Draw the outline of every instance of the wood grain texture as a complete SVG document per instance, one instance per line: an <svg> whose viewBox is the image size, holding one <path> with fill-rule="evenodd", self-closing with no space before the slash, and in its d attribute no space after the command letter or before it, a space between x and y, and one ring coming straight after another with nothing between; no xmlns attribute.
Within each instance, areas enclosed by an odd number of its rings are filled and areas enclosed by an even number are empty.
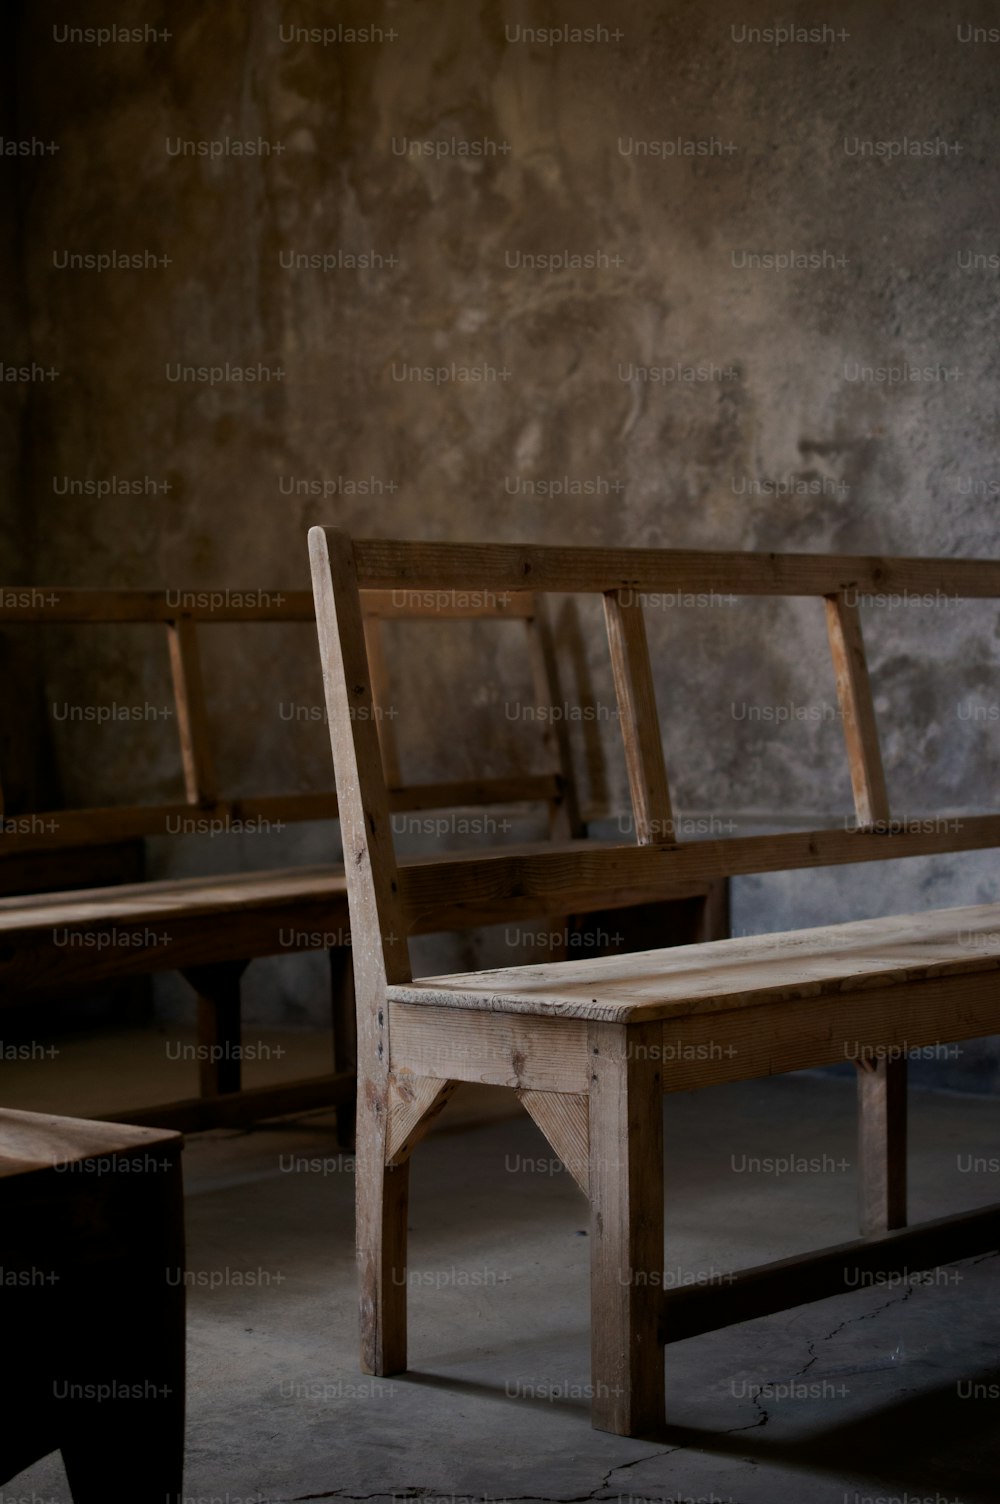
<svg viewBox="0 0 1000 1504"><path fill-rule="evenodd" d="M904 1227L907 1222L907 1059L901 1058L864 1058L857 1065L858 1100L858 1175L859 1229L862 1235L874 1235Z"/></svg>
<svg viewBox="0 0 1000 1504"><path fill-rule="evenodd" d="M885 826L889 820L889 805L859 611L857 606L839 595L825 599L826 619L839 703L841 709L857 822L860 827Z"/></svg>
<svg viewBox="0 0 1000 1504"><path fill-rule="evenodd" d="M583 1092L588 1089L586 1022L579 1020L540 1018L390 1002L393 1069L446 1080L451 1079L542 1091Z"/></svg>
<svg viewBox="0 0 1000 1504"><path fill-rule="evenodd" d="M457 1088L458 1082L409 1076L390 1077L389 1108L389 1120L386 1151L387 1163L393 1168L405 1162L429 1131Z"/></svg>
<svg viewBox="0 0 1000 1504"><path fill-rule="evenodd" d="M371 684L383 773L389 788L402 784L401 757L392 709L392 688L385 654L381 619L375 615L364 619L365 646Z"/></svg>
<svg viewBox="0 0 1000 1504"><path fill-rule="evenodd" d="M856 1062L859 1057L924 1048L1000 1033L1000 994L993 971L885 987L819 994L791 1002L783 1000L723 1013L693 1015L663 1022L663 1071L666 1090L691 1090L728 1081L750 1079L821 1066Z"/></svg>
<svg viewBox="0 0 1000 1504"><path fill-rule="evenodd" d="M313 900L331 905L338 918L337 901L347 898L347 881L342 867L322 865L220 874L123 884L50 893L10 896L0 900L0 933L6 942L15 942L56 925L63 927L82 926L107 920L125 923L153 923L182 916L199 917L218 916L222 910L260 910ZM301 949L324 945L322 933L309 938Z"/></svg>
<svg viewBox="0 0 1000 1504"><path fill-rule="evenodd" d="M167 625L170 664L186 795L189 804L209 806L217 802L218 792L211 749L209 726L196 623L190 618L183 618Z"/></svg>
<svg viewBox="0 0 1000 1504"><path fill-rule="evenodd" d="M763 1004L844 996L933 979L957 979L1000 972L1000 904L987 904L649 951L503 968L490 971L422 979L392 986L388 994L394 1001L511 1014L534 1014L624 1022L677 1018L756 1008Z"/></svg>
<svg viewBox="0 0 1000 1504"><path fill-rule="evenodd" d="M555 787L550 802L550 833L554 839L578 839L585 835L574 774L572 751L566 720L547 717L542 722L546 755L553 772ZM544 597L540 597L533 606L532 614L525 619L526 638L536 701L538 705L560 705L564 703L561 678L552 630Z"/></svg>
<svg viewBox="0 0 1000 1504"><path fill-rule="evenodd" d="M9 1178L97 1158L157 1150L172 1154L179 1151L182 1142L179 1134L155 1128L99 1122L0 1108L0 1178Z"/></svg>
<svg viewBox="0 0 1000 1504"><path fill-rule="evenodd" d="M604 596L605 619L638 844L671 846L675 844L674 825L642 608L638 597L624 605L619 592L612 592Z"/></svg>
<svg viewBox="0 0 1000 1504"><path fill-rule="evenodd" d="M512 544L447 543L365 539L356 542L357 579L363 588L412 588L426 590L524 590L605 594L612 590L682 593L715 591L720 594L824 596L858 592L884 599L902 592L954 595L963 599L1000 597L1000 564L992 560L978 560L681 550L552 547Z"/></svg>
<svg viewBox="0 0 1000 1504"><path fill-rule="evenodd" d="M564 1093L519 1090L517 1096L550 1145L585 1195L589 1195L589 1102L587 1093Z"/></svg>
<svg viewBox="0 0 1000 1504"><path fill-rule="evenodd" d="M406 863L400 877L403 900L414 918L415 933L431 914L474 912L483 899L516 901L523 913L582 912L668 898L682 893L685 887L726 877L982 849L1000 845L1000 814L896 822L886 831L832 829L693 841L677 847L637 846L591 841L574 845L558 843L489 854L447 855Z"/></svg>
<svg viewBox="0 0 1000 1504"><path fill-rule="evenodd" d="M592 1422L596 1428L631 1437L661 1427L664 1420L664 1359L660 1334L663 1272L664 1227L662 1086L654 1030L595 1023L587 1031L590 1066L589 1114L591 1286Z"/></svg>

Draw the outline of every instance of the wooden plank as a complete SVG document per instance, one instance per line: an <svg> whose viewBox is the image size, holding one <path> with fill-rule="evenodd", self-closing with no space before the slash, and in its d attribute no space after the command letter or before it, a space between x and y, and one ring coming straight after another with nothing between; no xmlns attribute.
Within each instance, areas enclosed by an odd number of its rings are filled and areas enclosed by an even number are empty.
<svg viewBox="0 0 1000 1504"><path fill-rule="evenodd" d="M188 617L167 624L171 672L187 800L189 804L211 806L217 803L218 791L212 756L204 687L196 624Z"/></svg>
<svg viewBox="0 0 1000 1504"><path fill-rule="evenodd" d="M548 759L553 769L555 786L550 799L550 833L554 839L577 839L585 835L576 788L568 726L565 719L548 716L543 721L543 740ZM525 617L525 628L536 701L539 706L554 706L564 704L557 657L545 601L539 598L531 616Z"/></svg>
<svg viewBox="0 0 1000 1504"><path fill-rule="evenodd" d="M208 623L241 622L312 622L315 618L314 600L311 590L255 590L215 589L159 591L129 590L91 590L62 587L0 587L0 623L56 622L82 624L168 623L182 617ZM410 621L429 619L498 619L530 616L534 610L531 591L489 591L430 592L399 587L362 592L364 615Z"/></svg>
<svg viewBox="0 0 1000 1504"><path fill-rule="evenodd" d="M663 1121L656 1031L597 1023L589 1027L588 1042L591 1073L589 1095L592 1399L592 1423L599 1429L630 1436L661 1428L664 1420L664 1361L660 1332L663 1268Z"/></svg>
<svg viewBox="0 0 1000 1504"><path fill-rule="evenodd" d="M697 931L691 938L692 943L707 943L711 941L731 938L731 923L730 884L728 878L712 880L702 902Z"/></svg>
<svg viewBox="0 0 1000 1504"><path fill-rule="evenodd" d="M161 915L138 923L105 919L48 928L48 932L4 933L0 949L0 1009L17 1001L17 994L30 992L35 997L59 996L107 979L251 958L327 949L338 935L349 933L347 904L343 894L330 898L319 886L309 895L272 903L240 902L238 889L226 907L206 905L201 913Z"/></svg>
<svg viewBox="0 0 1000 1504"><path fill-rule="evenodd" d="M351 541L345 535L315 527L309 533L317 622L331 744L339 794L341 831L347 872L354 941L355 974L363 1013L369 1003L375 1005L387 982L406 981L411 975L386 790L384 782ZM381 1062L380 1073L388 1074L388 1053L381 1035L369 1034L358 1044Z"/></svg>
<svg viewBox="0 0 1000 1504"><path fill-rule="evenodd" d="M406 1073L390 1078L389 1119L386 1150L387 1163L394 1168L404 1163L429 1131L457 1088L459 1082L419 1077Z"/></svg>
<svg viewBox="0 0 1000 1504"><path fill-rule="evenodd" d="M224 798L196 811L186 804L146 805L47 811L18 817L27 827L0 834L0 855L100 844L127 839L177 834L222 834L248 826L266 834L270 826L280 833L285 823L335 819L338 815L337 797L331 791ZM550 801L562 797L562 785L554 774L520 774L504 777L460 780L400 786L387 790L391 811L458 809L462 807Z"/></svg>
<svg viewBox="0 0 1000 1504"><path fill-rule="evenodd" d="M0 853L16 854L27 851L91 845L150 836L199 835L221 836L228 831L266 834L271 826L280 833L286 822L337 818L336 798L328 793L268 796L233 800L221 799L211 805L196 808L189 804L146 805L47 811L30 815L30 829L0 835Z"/></svg>
<svg viewBox="0 0 1000 1504"><path fill-rule="evenodd" d="M391 787L402 785L400 754L392 711L392 695L380 621L377 617L365 617L364 634L368 666L371 682L373 703L376 713L376 726L381 755L381 763L386 783Z"/></svg>
<svg viewBox="0 0 1000 1504"><path fill-rule="evenodd" d="M393 1070L443 1080L463 1080L539 1091L586 1092L589 1083L585 1022L484 1013L390 1002Z"/></svg>
<svg viewBox="0 0 1000 1504"><path fill-rule="evenodd" d="M131 1127L115 1124L12 1109L0 1108L0 1179L61 1167L98 1157L112 1157L165 1146L179 1147L177 1133L141 1126Z"/></svg>
<svg viewBox="0 0 1000 1504"><path fill-rule="evenodd" d="M637 842L641 845L671 846L675 844L675 832L642 608L639 599L631 594L625 605L619 592L612 592L604 596L605 618L631 795Z"/></svg>
<svg viewBox="0 0 1000 1504"><path fill-rule="evenodd" d="M854 1241L735 1273L723 1281L677 1288L663 1294L663 1333L666 1344L869 1286L887 1284L893 1275L903 1284L914 1274L1000 1248L1000 1203L984 1209L939 1219L877 1237Z"/></svg>
<svg viewBox="0 0 1000 1504"><path fill-rule="evenodd" d="M491 901L518 899L521 913L576 912L671 897L686 885L753 873L794 870L987 848L1000 845L1000 815L973 815L924 820L897 819L884 831L829 829L694 841L677 847L635 846L589 841L575 845L556 843L536 849L431 858L405 863L400 872L401 892L416 933L432 914L448 913L454 922L488 896Z"/></svg>
<svg viewBox="0 0 1000 1504"><path fill-rule="evenodd" d="M385 984L410 979L411 971L379 744L351 540L341 533L312 528L309 539L321 663L340 808L341 830L348 884L358 1019L358 1099L356 1169L356 1234L360 1287L361 1360L364 1371L382 1375L405 1370L407 1345L406 1266L408 1164L388 1165L390 1030Z"/></svg>
<svg viewBox="0 0 1000 1504"><path fill-rule="evenodd" d="M849 603L842 594L825 599L826 617L838 697L842 715L857 822L860 827L886 826L889 821L889 806L858 605Z"/></svg>
<svg viewBox="0 0 1000 1504"><path fill-rule="evenodd" d="M858 1055L926 1050L1000 1032L1000 1000L995 971L844 994L829 993L793 1002L781 1001L721 1014L699 1014L663 1024L664 1082L667 1091L685 1091L718 1084L855 1061Z"/></svg>
<svg viewBox="0 0 1000 1504"><path fill-rule="evenodd" d="M866 1058L857 1062L858 1103L858 1168L859 1226L862 1235L874 1235L904 1227L907 1221L907 1061L903 1058Z"/></svg>
<svg viewBox="0 0 1000 1504"><path fill-rule="evenodd" d="M671 596L705 605L729 603L716 597L747 595L873 596L877 603L945 602L950 598L994 598L1000 595L1000 563L995 561L892 557L677 550L553 547L512 544L474 544L365 539L355 541L357 576L361 588L407 588L427 591L477 588L485 591L520 590L606 594L611 591L656 592L655 604L671 605Z"/></svg>
<svg viewBox="0 0 1000 1504"><path fill-rule="evenodd" d="M891 985L912 985L931 978L946 980L1000 972L1000 904L991 903L860 921L633 953L615 951L605 955L424 978L391 987L390 996L397 1001L505 1013L647 1021L755 1008L769 1001L811 1000L827 995L868 994Z"/></svg>
<svg viewBox="0 0 1000 1504"><path fill-rule="evenodd" d="M299 903L305 912L316 900L331 905L341 904L338 921L346 916L346 880L342 867L325 865L235 872L111 885L107 887L8 897L0 900L0 931L9 941L55 926L70 926L116 920L126 923L216 915L221 911L253 909L266 913L269 909ZM297 948L319 948L336 942L321 935L304 939L296 937Z"/></svg>
<svg viewBox="0 0 1000 1504"><path fill-rule="evenodd" d="M154 1126L187 1134L217 1128L241 1128L268 1118L293 1115L305 1112L323 1111L353 1102L356 1082L354 1072L343 1072L249 1088L216 1097L199 1097L97 1114L105 1122Z"/></svg>
<svg viewBox="0 0 1000 1504"><path fill-rule="evenodd" d="M54 622L84 624L167 623L183 618L210 623L241 622L310 622L315 618L312 593L302 590L240 590L225 588L160 591L128 590L87 590L57 586L49 587L0 587L0 623Z"/></svg>
<svg viewBox="0 0 1000 1504"><path fill-rule="evenodd" d="M589 1113L588 1096L584 1093L563 1093L520 1090L516 1095L585 1195L589 1195Z"/></svg>

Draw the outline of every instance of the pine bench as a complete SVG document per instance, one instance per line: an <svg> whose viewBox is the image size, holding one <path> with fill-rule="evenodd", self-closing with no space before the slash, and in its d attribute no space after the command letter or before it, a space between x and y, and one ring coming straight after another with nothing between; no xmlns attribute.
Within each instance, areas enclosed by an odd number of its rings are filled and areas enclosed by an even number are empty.
<svg viewBox="0 0 1000 1504"><path fill-rule="evenodd" d="M385 1375L406 1370L406 1245L408 1157L461 1079L511 1086L590 1200L593 1424L631 1436L663 1426L665 1343L853 1289L858 1273L917 1270L1000 1246L1000 1207L906 1227L906 1065L899 1050L1000 1032L1000 903L674 948L413 980L406 939L427 909L503 897L513 905L572 909L665 897L678 882L987 848L1000 844L1000 814L934 820L890 818L857 601L859 593L1000 598L1000 562L354 541L333 529L313 528L310 549L351 912L359 1024L357 1208L363 1366ZM540 848L531 853L465 852L421 864L397 864L377 743L366 711L373 697L359 593L404 579L417 588L580 592L603 598L632 803L636 842ZM731 596L812 596L825 612L855 803L853 822L807 832L684 841L676 837L643 618L644 592L714 592ZM724 1285L664 1290L662 1093L858 1060L861 1240L741 1272Z"/></svg>
<svg viewBox="0 0 1000 1504"><path fill-rule="evenodd" d="M101 1116L189 1132L335 1104L343 1138L354 1130L354 1021L346 885L342 866L328 865L230 873L0 898L0 1005L58 997L114 979L165 970L180 970L197 994L199 1096ZM36 588L0 591L0 625L159 626L165 630L185 791L185 802L11 813L0 822L0 865L49 856L49 871L75 851L174 832L192 823L199 829L282 828L286 822L335 819L337 800L332 790L228 799L219 789L198 634L224 624L313 623L314 609L310 591L96 591ZM528 591L443 598L390 589L365 594L365 634L377 681L373 718L394 813L538 804L548 806L550 831L570 839L583 839L564 725L542 724L544 772L433 783L403 783L383 630L386 621L510 620L521 624L539 703L561 704L548 625ZM330 955L335 1072L248 1090L241 1085L240 976L253 958L324 948ZM699 926L712 935L727 923L720 884L688 883L678 886L673 907L678 934ZM446 902L421 916L424 933L508 919L509 905L485 897L478 912Z"/></svg>

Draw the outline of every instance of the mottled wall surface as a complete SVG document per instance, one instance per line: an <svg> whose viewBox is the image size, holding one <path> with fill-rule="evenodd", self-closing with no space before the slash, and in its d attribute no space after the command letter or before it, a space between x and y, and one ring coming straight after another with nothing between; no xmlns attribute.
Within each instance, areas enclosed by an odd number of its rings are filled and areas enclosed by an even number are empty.
<svg viewBox="0 0 1000 1504"><path fill-rule="evenodd" d="M59 151L17 164L26 224L18 254L28 308L19 344L60 377L20 389L21 487L5 520L19 577L81 585L272 588L306 584L305 528L317 520L381 536L974 555L997 554L998 45L991 6L839 4L831 18L788 4L779 19L820 39L758 36L776 20L765 4L476 4L469 0L300 6L181 0L119 7L118 24L149 28L142 42L63 40L65 28L105 22L96 5L33 3L21 13L16 136L56 140ZM715 603L649 612L669 762L681 811L847 814L850 800L819 608L798 603ZM865 612L891 792L898 812L988 807L998 792L998 610L946 602ZM320 702L310 633L220 629L208 659L223 766L234 787L314 787L329 778L322 726L286 712ZM432 650L401 640L400 714L412 777L524 761L533 737L517 717L525 680L503 633L478 635L474 656L454 631ZM749 929L999 895L994 858L738 884L737 923ZM50 784L60 798L170 796L179 789L171 726L152 720L99 741L56 728ZM46 649L44 698L162 702L166 678L155 643L132 654L122 639L94 655L75 645ZM596 819L625 809L624 776L611 725L574 727L585 804ZM317 831L154 858L164 867L316 857L329 838ZM561 626L576 665L567 688L607 707L610 683L596 621ZM310 962L259 968L258 1006L312 1007ZM99 272L58 265L74 252L168 257L170 263ZM69 481L143 481L144 495L66 495ZM229 365L268 374L254 383L192 379L178 368ZM592 27L591 41L532 36L528 28Z"/></svg>

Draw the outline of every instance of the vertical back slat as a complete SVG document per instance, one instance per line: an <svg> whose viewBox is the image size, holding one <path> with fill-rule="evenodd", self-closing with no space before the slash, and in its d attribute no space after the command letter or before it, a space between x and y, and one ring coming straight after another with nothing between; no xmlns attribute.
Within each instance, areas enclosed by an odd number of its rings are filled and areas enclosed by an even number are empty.
<svg viewBox="0 0 1000 1504"><path fill-rule="evenodd" d="M212 756L196 623L189 616L167 623L170 663L187 802L192 805L209 806L217 803L218 793Z"/></svg>
<svg viewBox="0 0 1000 1504"><path fill-rule="evenodd" d="M384 650L383 623L377 616L371 615L364 618L364 635L382 764L387 785L392 788L399 787L402 782L401 762L392 711L390 679Z"/></svg>
<svg viewBox="0 0 1000 1504"><path fill-rule="evenodd" d="M551 768L561 780L561 798L551 811L551 833L555 839L579 838L584 832L579 807L572 764L572 754L567 723L559 713L544 720L544 741ZM533 614L524 619L535 695L538 705L561 706L563 699L557 660L551 629L543 598L535 597L533 604Z"/></svg>
<svg viewBox="0 0 1000 1504"><path fill-rule="evenodd" d="M848 602L843 594L823 598L838 697L842 715L857 822L862 829L889 822L889 806L859 611L856 604Z"/></svg>
<svg viewBox="0 0 1000 1504"><path fill-rule="evenodd" d="M606 623L638 844L673 845L675 841L672 811L642 608L639 598L624 605L617 590L604 595Z"/></svg>
<svg viewBox="0 0 1000 1504"><path fill-rule="evenodd" d="M359 1049L364 1046L366 1068L373 1070L375 1061L388 1062L386 1009L376 1005L386 984L411 980L405 917L401 899L365 643L364 620L356 580L351 539L335 531L313 528L309 534L319 642L331 742L336 776L345 868L347 872L359 1014Z"/></svg>

